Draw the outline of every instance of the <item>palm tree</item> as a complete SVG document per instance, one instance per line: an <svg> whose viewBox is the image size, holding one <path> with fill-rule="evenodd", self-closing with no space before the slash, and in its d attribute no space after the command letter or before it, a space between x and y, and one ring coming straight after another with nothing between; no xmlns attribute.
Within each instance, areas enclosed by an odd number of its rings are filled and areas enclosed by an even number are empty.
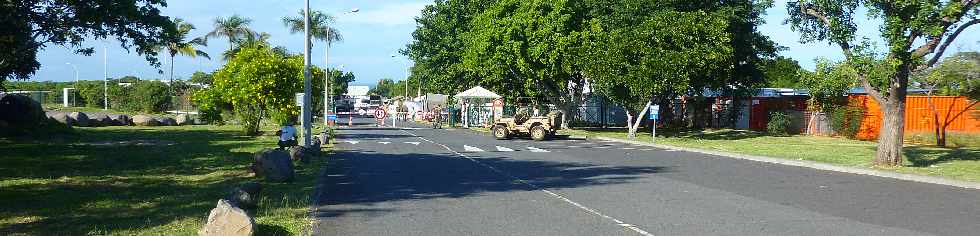
<svg viewBox="0 0 980 236"><path fill-rule="evenodd" d="M244 38L255 37L258 35L248 27L252 20L235 14L227 18L216 18L214 21L214 30L209 33L205 36L205 40L215 37L224 37L228 38L229 44L229 51L235 50L237 44Z"/></svg>
<svg viewBox="0 0 980 236"><path fill-rule="evenodd" d="M271 36L270 34L263 32L262 33L252 34L248 35L242 39L238 41L238 46L230 50L223 53L222 56L224 60L230 60L236 56L243 48L254 47L270 47L268 40ZM280 47L271 48L278 53L281 51L281 55L286 55L284 48Z"/></svg>
<svg viewBox="0 0 980 236"><path fill-rule="evenodd" d="M179 18L175 18L172 22L174 26L174 31L164 34L162 44L157 46L155 50L158 52L165 51L170 55L170 83L172 88L174 80L174 59L177 54L193 58L199 56L204 57L210 60L210 56L206 53L200 50L198 50L196 46L206 46L205 40L202 38L196 38L186 41L189 33L196 28L195 26Z"/></svg>
<svg viewBox="0 0 980 236"><path fill-rule="evenodd" d="M335 17L323 12L314 10L310 12L310 35L314 38L325 42L325 63L324 67L328 76L330 73L328 68L329 49L332 44L343 40L342 36L336 29L330 26L335 22ZM289 28L291 33L295 34L305 31L305 10L298 10L298 17L282 17L283 25ZM325 83L325 101L330 101L327 94L330 87L329 80L329 76L324 77ZM325 102L325 109L329 105ZM326 114L326 109L323 113ZM312 48L312 41L310 45Z"/></svg>

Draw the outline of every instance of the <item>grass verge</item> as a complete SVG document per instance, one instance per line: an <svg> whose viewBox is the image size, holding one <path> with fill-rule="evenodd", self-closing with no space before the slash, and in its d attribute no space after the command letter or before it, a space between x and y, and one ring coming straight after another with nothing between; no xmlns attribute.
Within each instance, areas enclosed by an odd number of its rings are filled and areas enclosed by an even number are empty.
<svg viewBox="0 0 980 236"><path fill-rule="evenodd" d="M888 168L873 167L872 163L876 148L876 142L861 141L830 137L804 136L800 135L779 137L751 131L729 130L710 130L712 131L659 133L655 143L673 146L779 158L802 160L852 167L868 168L906 173L935 176L967 181L980 182L980 148L976 147L942 148L918 145L905 146L905 160L903 166ZM561 134L626 139L625 129L597 129L595 130L562 130ZM652 141L649 132L640 132L635 140L648 142Z"/></svg>
<svg viewBox="0 0 980 236"><path fill-rule="evenodd" d="M235 186L250 181L260 182L264 187L260 206L256 213L259 235L280 235L307 234L311 222L308 218L309 203L322 162L314 161L310 164L297 166L295 182L288 183L267 183L246 171L253 153L264 148L276 147L276 136L242 137L237 126L182 126L178 127L123 127L79 128L71 135L49 137L42 140L20 140L0 139L0 202L0 235L75 235L79 234L134 235L196 235L196 231L201 228L210 209ZM142 140L144 145L104 145L108 142ZM265 127L271 134L274 127Z"/></svg>

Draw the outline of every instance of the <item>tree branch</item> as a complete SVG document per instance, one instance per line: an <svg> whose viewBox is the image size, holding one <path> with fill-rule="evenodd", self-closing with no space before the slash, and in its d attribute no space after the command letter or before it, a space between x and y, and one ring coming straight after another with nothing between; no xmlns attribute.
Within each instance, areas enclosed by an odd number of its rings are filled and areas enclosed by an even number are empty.
<svg viewBox="0 0 980 236"><path fill-rule="evenodd" d="M957 38L959 34L967 28L975 24L980 23L980 19L974 19L961 25L951 34L947 38L940 47L939 45L938 51L935 51L932 57L924 64L919 66L915 71L920 71L932 67L941 58L945 51L952 42ZM916 50L917 55L925 56L928 52L924 54L918 54L920 50ZM929 53L930 52L934 51L935 47L929 49Z"/></svg>
<svg viewBox="0 0 980 236"><path fill-rule="evenodd" d="M823 12L817 9L809 7L805 4L800 4L800 8L802 12L813 17L818 19L829 28L832 26L830 21ZM849 59L852 57L851 48L850 44L847 42L841 41L843 42L836 42L840 47L847 58Z"/></svg>

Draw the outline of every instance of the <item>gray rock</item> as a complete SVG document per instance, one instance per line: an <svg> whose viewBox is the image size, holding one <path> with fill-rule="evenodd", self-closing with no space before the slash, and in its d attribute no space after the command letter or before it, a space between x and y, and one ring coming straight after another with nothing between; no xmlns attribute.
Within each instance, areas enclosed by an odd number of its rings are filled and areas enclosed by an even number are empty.
<svg viewBox="0 0 980 236"><path fill-rule="evenodd" d="M262 187L260 183L255 182L251 182L243 185L234 189L226 198L230 203L243 209L249 210L253 210L257 208L259 199L259 194L261 193Z"/></svg>
<svg viewBox="0 0 980 236"><path fill-rule="evenodd" d="M288 149L291 161L300 161L305 163L308 162L309 156L310 156L308 151L306 147L300 146L293 146Z"/></svg>
<svg viewBox="0 0 980 236"><path fill-rule="evenodd" d="M80 112L70 112L72 113L68 113L68 117L72 120L74 125L86 127L91 125L89 118L86 113Z"/></svg>
<svg viewBox="0 0 980 236"><path fill-rule="evenodd" d="M10 94L0 93L0 121L4 121L9 126L22 127L28 129L40 126L46 119L46 115L40 104L29 97L17 94Z"/></svg>
<svg viewBox="0 0 980 236"><path fill-rule="evenodd" d="M253 159L252 170L259 176L265 176L266 180L272 182L284 182L292 180L294 176L294 166L288 153L282 150L266 149L254 154Z"/></svg>
<svg viewBox="0 0 980 236"><path fill-rule="evenodd" d="M90 122L91 122L93 126L113 126L114 124L113 120L107 115L105 114L93 114L90 118Z"/></svg>
<svg viewBox="0 0 980 236"><path fill-rule="evenodd" d="M187 114L178 114L175 119L177 124L182 126L185 125L192 125L194 124L194 120Z"/></svg>
<svg viewBox="0 0 980 236"><path fill-rule="evenodd" d="M132 120L134 125L143 126L157 126L161 125L160 121L155 118L149 116L143 115L137 115L132 117Z"/></svg>
<svg viewBox="0 0 980 236"><path fill-rule="evenodd" d="M218 200L216 207L211 210L204 227L198 231L198 235L203 236L223 236L234 235L251 236L255 234L255 221L253 217L248 214L242 209L235 206L225 199Z"/></svg>
<svg viewBox="0 0 980 236"><path fill-rule="evenodd" d="M49 111L47 112L46 113L48 118L65 125L72 128L73 122L68 116L67 113L56 111Z"/></svg>
<svg viewBox="0 0 980 236"><path fill-rule="evenodd" d="M173 118L169 117L162 117L158 119L162 126L176 126L178 125L177 121Z"/></svg>
<svg viewBox="0 0 980 236"><path fill-rule="evenodd" d="M120 114L110 114L112 115L107 115L111 118L113 125L124 126L132 125L132 123L133 123L131 119L128 115Z"/></svg>
<svg viewBox="0 0 980 236"><path fill-rule="evenodd" d="M317 156L321 154L322 145L321 144L320 139L313 139L313 140L311 143L311 147L307 150L309 154L313 156Z"/></svg>

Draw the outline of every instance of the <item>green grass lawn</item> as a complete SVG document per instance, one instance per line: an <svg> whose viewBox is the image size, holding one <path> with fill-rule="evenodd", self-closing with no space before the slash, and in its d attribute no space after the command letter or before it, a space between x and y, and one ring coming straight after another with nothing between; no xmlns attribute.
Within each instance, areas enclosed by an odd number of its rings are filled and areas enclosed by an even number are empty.
<svg viewBox="0 0 980 236"><path fill-rule="evenodd" d="M234 187L249 181L257 181L263 184L261 204L255 215L260 235L307 234L311 221L307 218L312 191L322 162L314 161L305 166L297 165L295 182L281 184L267 183L248 172L246 168L250 163L252 153L264 148L275 147L277 137L271 136L250 137L240 136L239 126L183 126L179 127L126 127L76 128L74 134L35 140L18 140L0 139L0 203L0 235L74 235L78 234L141 235L196 235L196 231L201 228L211 208ZM143 146L93 145L111 141L127 141L144 140L154 145ZM266 127L270 134L273 127Z"/></svg>
<svg viewBox="0 0 980 236"><path fill-rule="evenodd" d="M861 141L830 137L805 136L801 135L781 137L768 136L758 132L730 130L714 130L699 132L659 132L655 143L673 146L781 158L812 161L852 167L883 169L899 172L936 176L969 181L980 182L980 147L974 146L954 148L940 148L921 145L910 145L905 148L905 161L903 166L892 168L874 168L872 162L876 148L876 142ZM626 139L626 134L624 129L607 129L603 130L562 130L563 134ZM637 141L651 141L649 130L638 134Z"/></svg>

